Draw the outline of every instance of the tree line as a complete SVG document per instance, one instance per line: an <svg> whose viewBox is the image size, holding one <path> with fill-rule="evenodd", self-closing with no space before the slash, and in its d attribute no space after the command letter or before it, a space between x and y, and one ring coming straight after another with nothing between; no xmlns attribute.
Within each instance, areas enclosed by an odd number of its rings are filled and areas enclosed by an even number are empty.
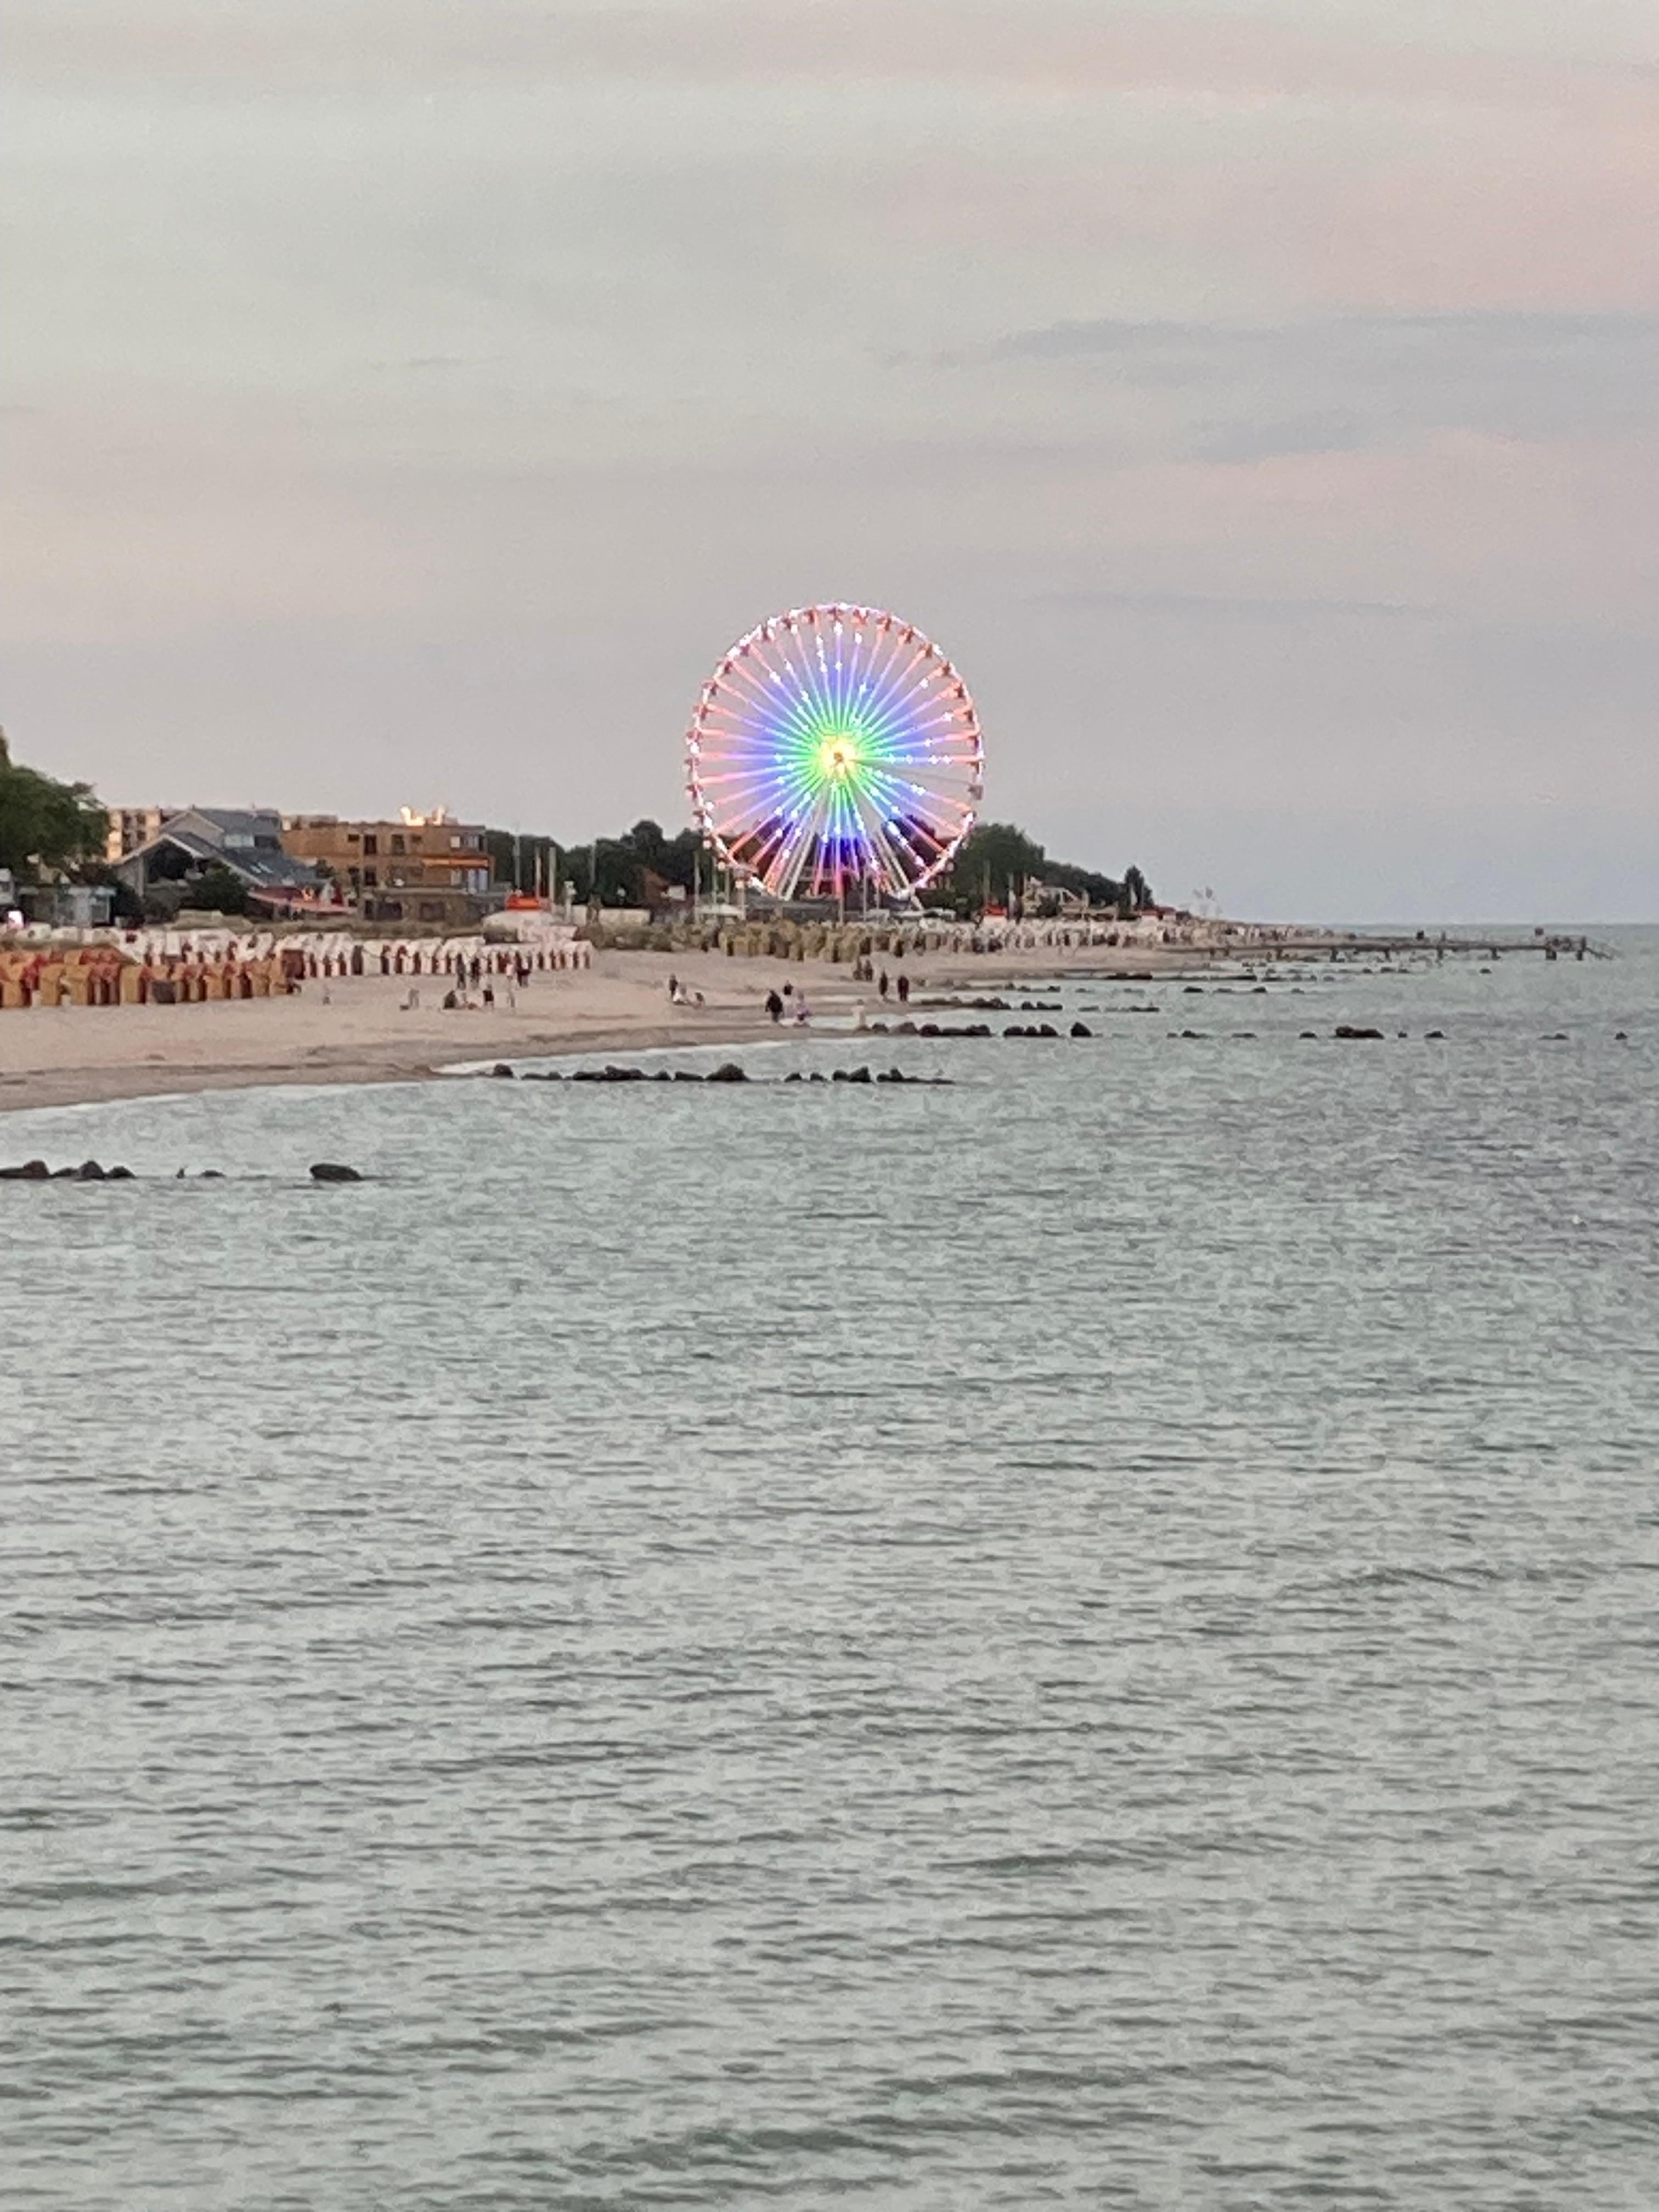
<svg viewBox="0 0 1659 2212"><path fill-rule="evenodd" d="M721 887L699 832L688 827L672 836L645 817L619 836L569 846L545 835L526 836L492 828L485 834L495 880L523 892L561 894L568 883L577 903L618 907L653 906L666 887L678 886L690 901L700 889L712 895ZM1138 866L1116 878L1049 856L1042 846L1013 823L984 822L970 832L947 872L923 893L925 903L970 918L988 908L1053 905L1056 892L1085 898L1094 906L1135 914L1153 903L1151 888ZM0 731L0 867L22 885L60 879L100 883L114 881L104 859L108 816L89 784L59 781L15 762ZM246 889L234 872L221 866L191 889L193 896L210 893L220 911L244 911Z"/></svg>
<svg viewBox="0 0 1659 2212"><path fill-rule="evenodd" d="M690 899L698 886L711 896L717 887L714 871L699 832L688 828L672 836L647 817L621 835L579 845L564 845L544 835L525 836L491 829L486 835L496 878L526 894L549 889L557 897L568 883L576 902L617 907L649 907L659 902L662 886L678 886ZM1012 823L988 823L976 825L957 854L951 867L923 892L924 902L970 919L988 908L1054 906L1060 892L1128 915L1143 911L1154 902L1152 888L1139 866L1131 866L1119 878L1050 857L1042 845Z"/></svg>

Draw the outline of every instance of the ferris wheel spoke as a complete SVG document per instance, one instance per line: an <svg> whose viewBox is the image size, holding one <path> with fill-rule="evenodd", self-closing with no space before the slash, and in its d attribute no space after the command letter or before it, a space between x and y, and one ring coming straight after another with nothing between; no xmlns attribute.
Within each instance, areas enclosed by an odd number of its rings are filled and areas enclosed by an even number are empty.
<svg viewBox="0 0 1659 2212"><path fill-rule="evenodd" d="M905 701L929 680L927 672L933 653L926 641L912 640L913 650L907 650L907 642L901 639L881 672L879 684L867 710L877 726L902 727Z"/></svg>
<svg viewBox="0 0 1659 2212"><path fill-rule="evenodd" d="M879 873L893 893L899 894L908 887L911 872L904 865L888 835L887 826L871 793L860 793L857 802L863 821L866 836L878 862Z"/></svg>
<svg viewBox="0 0 1659 2212"><path fill-rule="evenodd" d="M822 799L804 811L795 824L793 833L787 838L777 864L780 895L787 897L792 895L799 881L801 871L818 839Z"/></svg>

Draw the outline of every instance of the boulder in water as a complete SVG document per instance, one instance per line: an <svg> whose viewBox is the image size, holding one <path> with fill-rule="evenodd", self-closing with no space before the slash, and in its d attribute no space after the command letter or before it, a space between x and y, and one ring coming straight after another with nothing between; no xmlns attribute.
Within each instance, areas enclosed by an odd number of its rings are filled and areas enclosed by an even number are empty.
<svg viewBox="0 0 1659 2212"><path fill-rule="evenodd" d="M709 1073L706 1079L712 1083L741 1083L748 1080L745 1070L738 1063L730 1062L722 1064Z"/></svg>
<svg viewBox="0 0 1659 2212"><path fill-rule="evenodd" d="M0 1169L0 1180L24 1180L35 1181L49 1179L50 1172L44 1160L33 1159L17 1167Z"/></svg>
<svg viewBox="0 0 1659 2212"><path fill-rule="evenodd" d="M358 1182L363 1179L358 1170L349 1165L331 1162L320 1162L311 1164L309 1171L312 1181L325 1183L343 1183Z"/></svg>

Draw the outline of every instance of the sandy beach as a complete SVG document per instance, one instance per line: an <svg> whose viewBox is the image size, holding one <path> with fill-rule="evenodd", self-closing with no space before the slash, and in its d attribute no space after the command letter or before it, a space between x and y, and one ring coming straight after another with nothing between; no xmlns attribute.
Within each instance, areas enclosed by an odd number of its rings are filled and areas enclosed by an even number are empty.
<svg viewBox="0 0 1659 2212"><path fill-rule="evenodd" d="M509 1007L503 988L490 1010L444 1010L442 980L421 979L419 1007L405 1008L410 979L374 976L310 983L293 997L163 1006L31 1009L0 1014L0 1111L260 1085L365 1083L428 1079L458 1063L588 1051L617 1052L742 1042L771 1030L763 1005L768 991L790 982L819 1017L898 1016L872 986L854 985L845 966L710 954L600 951L590 970L535 975ZM1063 969L1165 974L1194 964L1188 949L1090 950L933 954L908 963L915 992L997 990ZM670 1006L669 975L704 996L702 1007Z"/></svg>

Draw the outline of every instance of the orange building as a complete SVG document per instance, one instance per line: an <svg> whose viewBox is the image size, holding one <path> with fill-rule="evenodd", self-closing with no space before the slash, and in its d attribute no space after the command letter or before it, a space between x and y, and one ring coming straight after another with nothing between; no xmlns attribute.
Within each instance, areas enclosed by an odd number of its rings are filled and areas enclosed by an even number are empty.
<svg viewBox="0 0 1659 2212"><path fill-rule="evenodd" d="M308 863L333 882L343 901L356 908L363 921L466 927L501 903L483 827L453 822L441 809L423 816L405 809L397 820L347 821L333 816L306 815L284 817L282 832L283 848L291 858Z"/></svg>

